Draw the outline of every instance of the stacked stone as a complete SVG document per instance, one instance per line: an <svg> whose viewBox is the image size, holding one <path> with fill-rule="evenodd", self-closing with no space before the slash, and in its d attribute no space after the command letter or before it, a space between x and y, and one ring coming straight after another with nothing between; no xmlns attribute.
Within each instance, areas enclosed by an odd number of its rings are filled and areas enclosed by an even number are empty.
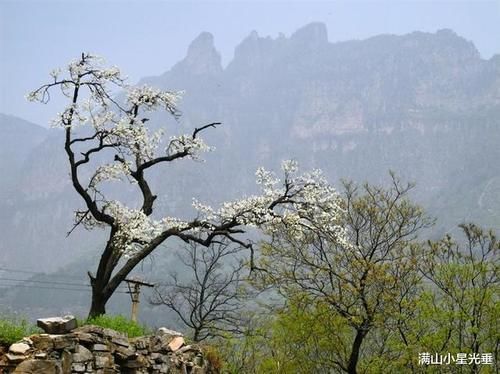
<svg viewBox="0 0 500 374"><path fill-rule="evenodd" d="M182 334L165 328L160 328L155 335L129 339L127 336L111 329L88 325L76 328L76 320L72 317L65 318L40 320L38 324L47 333L30 336L17 343L10 345L9 352L0 356L0 372L5 374L16 373L75 374L156 373L177 373L208 374L201 349L195 345L186 345Z"/></svg>

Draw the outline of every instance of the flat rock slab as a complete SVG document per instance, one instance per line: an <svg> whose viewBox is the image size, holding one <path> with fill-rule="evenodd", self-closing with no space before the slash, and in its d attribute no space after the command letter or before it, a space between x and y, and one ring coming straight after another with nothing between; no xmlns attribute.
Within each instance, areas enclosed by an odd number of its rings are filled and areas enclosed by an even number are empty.
<svg viewBox="0 0 500 374"><path fill-rule="evenodd" d="M69 332L77 327L77 322L75 316L66 316L62 317L55 317L39 319L37 321L37 326L44 330L47 334L65 334Z"/></svg>
<svg viewBox="0 0 500 374"><path fill-rule="evenodd" d="M173 338L168 345L168 348L173 352L177 351L178 350L183 346L185 342L183 337L182 336L178 336L174 338Z"/></svg>
<svg viewBox="0 0 500 374"><path fill-rule="evenodd" d="M24 361L27 357L28 356L21 355L17 355L9 353L8 352L5 356L10 363L18 363Z"/></svg>
<svg viewBox="0 0 500 374"><path fill-rule="evenodd" d="M177 331L172 330L165 327L160 327L157 331L156 335L159 336L165 335L178 336L183 336L183 334Z"/></svg>
<svg viewBox="0 0 500 374"><path fill-rule="evenodd" d="M30 347L28 344L24 343L14 343L16 344L12 344L9 349L9 352L16 355L22 355L26 354L30 349Z"/></svg>

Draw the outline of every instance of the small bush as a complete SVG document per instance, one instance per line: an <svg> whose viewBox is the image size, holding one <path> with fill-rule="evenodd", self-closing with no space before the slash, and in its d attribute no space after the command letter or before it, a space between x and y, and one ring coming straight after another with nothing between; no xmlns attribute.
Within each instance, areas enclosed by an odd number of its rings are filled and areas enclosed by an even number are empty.
<svg viewBox="0 0 500 374"><path fill-rule="evenodd" d="M31 324L24 319L18 318L16 317L0 316L0 345L9 345L16 342L20 340L24 337L37 333L43 332L35 326Z"/></svg>
<svg viewBox="0 0 500 374"><path fill-rule="evenodd" d="M150 329L143 325L138 324L123 316L119 315L115 316L105 315L100 316L85 320L83 324L90 324L107 328L113 329L113 330L127 334L128 337L135 337L147 335L151 333Z"/></svg>

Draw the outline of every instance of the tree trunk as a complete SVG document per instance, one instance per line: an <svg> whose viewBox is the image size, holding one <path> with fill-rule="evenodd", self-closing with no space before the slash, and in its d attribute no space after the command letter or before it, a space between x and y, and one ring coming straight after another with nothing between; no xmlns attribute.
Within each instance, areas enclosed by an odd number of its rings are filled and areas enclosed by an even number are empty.
<svg viewBox="0 0 500 374"><path fill-rule="evenodd" d="M112 226L110 231L109 238L100 259L95 278L89 271L88 274L92 290L92 301L90 310L88 316L90 318L105 314L105 308L106 304L113 292L104 292L105 287L109 284L112 274L119 260L119 256L115 254L120 252L113 246L114 240L117 230L116 226Z"/></svg>
<svg viewBox="0 0 500 374"><path fill-rule="evenodd" d="M105 314L105 308L106 304L118 287L122 283L137 264L149 255L161 244L177 230L168 230L155 238L128 260L116 273L115 270L121 257L121 251L114 246L114 237L117 231L117 227L113 226L105 249L101 257L95 278L89 272L90 281L92 288L92 302L88 317L90 318Z"/></svg>
<svg viewBox="0 0 500 374"><path fill-rule="evenodd" d="M349 373L347 374L357 374L357 373L356 369L359 358L360 349L365 336L366 336L366 332L362 329L357 329L356 331L356 335L354 341L352 345L351 354L349 358L348 368L347 372Z"/></svg>
<svg viewBox="0 0 500 374"><path fill-rule="evenodd" d="M110 297L103 294L103 287L99 287L96 283L92 287L92 301L89 313L87 318L93 318L102 315L106 313L106 304Z"/></svg>

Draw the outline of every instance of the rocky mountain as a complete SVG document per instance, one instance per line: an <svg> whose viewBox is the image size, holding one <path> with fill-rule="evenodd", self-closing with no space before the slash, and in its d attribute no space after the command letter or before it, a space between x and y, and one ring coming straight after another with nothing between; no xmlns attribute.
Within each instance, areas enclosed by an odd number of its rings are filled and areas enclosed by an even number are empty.
<svg viewBox="0 0 500 374"><path fill-rule="evenodd" d="M189 46L187 57L162 76L146 78L144 82L170 89L184 89L186 93L183 103L185 124L192 126L216 119L225 123L214 139L225 169L239 181L238 185L249 185L253 171L258 165L275 166L282 158L295 158L308 167L321 167L335 183L341 178L382 182L387 179L387 172L390 168L403 177L417 182L416 197L449 228L462 220L473 219L485 224L500 226L499 216L495 215L500 203L500 165L497 161L500 155L500 55L488 60L482 59L473 44L447 29L433 33L416 32L406 35L381 35L365 40L329 44L325 25L314 22L299 30L289 38L262 38L254 31L236 48L234 58L223 70L212 37L204 32ZM210 170L206 178L225 178Z"/></svg>
<svg viewBox="0 0 500 374"><path fill-rule="evenodd" d="M205 163L183 162L171 164L152 176L154 189L159 192L158 211L162 213L186 215L193 196L212 204L253 192L255 187L254 172L259 165L278 170L281 159L296 158L304 168L320 167L335 185L343 178L380 183L388 182L388 171L393 170L404 179L418 182L413 196L440 221L431 235L440 235L464 221L472 220L486 226L500 229L500 55L487 60L482 59L473 44L448 29L432 33L415 32L407 35L382 35L363 40L329 43L324 24L314 23L302 28L289 37L261 37L254 31L236 47L233 61L223 68L211 34L203 33L189 45L186 57L161 76L144 78L142 82L166 89L186 91L181 106L183 116L179 123L169 120L170 132L182 132L213 121L220 121L224 125L205 134L206 142L216 146L216 151L207 155ZM0 142L2 181L0 263L50 272L65 264L84 274L82 263L88 264L96 253L103 235L78 231L67 239L64 234L71 228L72 209L80 204L69 183L60 134L29 125L19 120L2 116L0 120ZM154 260L168 267L170 253L157 255ZM152 126L164 125L167 117L153 116ZM8 292L5 300L13 300Z"/></svg>

